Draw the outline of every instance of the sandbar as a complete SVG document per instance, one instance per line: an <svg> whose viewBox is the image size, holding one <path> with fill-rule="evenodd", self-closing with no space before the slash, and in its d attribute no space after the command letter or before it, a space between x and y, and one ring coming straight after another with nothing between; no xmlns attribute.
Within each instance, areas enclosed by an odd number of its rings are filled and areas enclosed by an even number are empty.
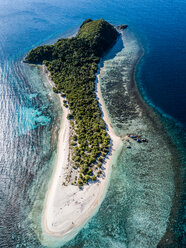
<svg viewBox="0 0 186 248"><path fill-rule="evenodd" d="M99 80L99 76L97 76L98 80L96 87L97 98L103 114L103 118L107 126L107 131L111 138L112 145L109 153L103 163L104 170L100 178L95 182L90 182L88 185L84 185L82 190L77 186L69 184L63 186L63 182L70 169L68 165L69 148L70 122L67 118L67 116L70 112L68 108L64 107L62 98L59 94L63 114L58 138L57 153L57 158L52 177L45 200L44 205L42 221L43 230L47 235L55 237L63 237L70 233L87 222L91 216L95 213L104 198L109 180L109 174L111 170L113 154L121 140L115 133L110 123L108 115L104 105L103 99L101 93ZM54 86L45 67L44 70L45 73L51 86Z"/></svg>

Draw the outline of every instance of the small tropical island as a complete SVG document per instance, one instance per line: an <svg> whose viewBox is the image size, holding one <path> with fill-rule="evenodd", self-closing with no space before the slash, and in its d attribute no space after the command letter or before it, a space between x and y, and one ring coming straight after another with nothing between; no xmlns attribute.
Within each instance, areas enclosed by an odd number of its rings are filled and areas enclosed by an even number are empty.
<svg viewBox="0 0 186 248"><path fill-rule="evenodd" d="M96 86L96 75L100 58L114 45L120 33L110 24L103 19L95 20L88 19L82 23L76 36L71 38L60 39L53 45L46 45L40 46L30 51L24 62L34 64L42 65L54 92L59 95L63 111L63 116L58 141L57 160L47 194L43 214L43 226L44 230L48 235L55 236L63 236L82 225L93 213L102 200L105 190L109 173L109 165L113 152L121 139L115 135L109 122L108 116L103 103L99 83Z"/></svg>

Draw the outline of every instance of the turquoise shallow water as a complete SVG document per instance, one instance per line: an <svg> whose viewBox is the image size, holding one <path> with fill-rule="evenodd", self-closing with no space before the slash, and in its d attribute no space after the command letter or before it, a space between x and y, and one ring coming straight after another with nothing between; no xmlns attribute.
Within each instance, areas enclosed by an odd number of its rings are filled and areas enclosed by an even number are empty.
<svg viewBox="0 0 186 248"><path fill-rule="evenodd" d="M141 145L131 142L131 149L126 148L127 143L123 142L122 151L117 154L117 161L113 163L113 169L107 194L97 214L91 219L74 239L62 247L156 247L159 242L159 247L184 247L183 226L183 188L185 152L185 80L186 76L184 68L185 54L185 1L121 1L117 0L104 2L99 0L91 1L28 0L6 1L0 0L0 95L1 119L0 128L0 247L47 247L41 244L42 235L40 224L43 202L54 164L58 129L61 117L61 110L58 103L58 99L52 92L39 68L23 64L21 60L30 49L40 44L54 40L58 37L70 35L75 32L83 20L87 18L104 18L114 24L129 23L129 29L123 44L121 39L113 49L104 59L104 69L101 75L101 81L104 98L115 130L123 137L128 133L134 133L141 134L149 140L148 144ZM141 101L135 86L130 79L137 59L141 53L141 45L144 49L145 53L139 64L135 75L140 93L148 104L157 111L155 116ZM53 247L62 245L60 240L52 240Z"/></svg>

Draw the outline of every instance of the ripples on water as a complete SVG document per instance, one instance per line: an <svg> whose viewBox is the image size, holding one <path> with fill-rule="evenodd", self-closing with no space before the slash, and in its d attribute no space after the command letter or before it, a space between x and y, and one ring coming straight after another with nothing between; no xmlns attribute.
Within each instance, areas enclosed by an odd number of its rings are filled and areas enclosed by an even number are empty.
<svg viewBox="0 0 186 248"><path fill-rule="evenodd" d="M0 170L0 211L1 215L0 226L0 247L15 247L15 244L25 244L30 242L34 244L33 239L34 235L27 218L31 208L35 200L36 194L33 189L37 189L44 183L44 178L40 179L41 173L46 173L46 180L48 179L46 170L48 166L46 161L50 160L50 155L55 146L52 142L50 133L52 128L56 125L55 120L57 116L57 107L53 98L57 98L42 82L43 78L36 67L30 67L19 62L13 64L8 62L1 65L1 79L0 90L1 94L0 101L1 129L0 133L1 137L0 148L0 161L1 165ZM52 111L56 108L56 112Z"/></svg>

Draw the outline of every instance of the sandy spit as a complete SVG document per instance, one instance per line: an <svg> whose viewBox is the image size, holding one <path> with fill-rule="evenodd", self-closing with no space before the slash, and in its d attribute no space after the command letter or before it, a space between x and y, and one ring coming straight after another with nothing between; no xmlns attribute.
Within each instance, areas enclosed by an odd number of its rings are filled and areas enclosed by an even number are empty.
<svg viewBox="0 0 186 248"><path fill-rule="evenodd" d="M112 148L110 153L105 160L103 164L104 170L104 175L96 182L85 185L81 191L79 187L70 184L66 186L63 185L66 176L69 172L68 164L69 146L70 124L69 120L66 118L69 112L69 109L64 107L62 97L59 95L63 113L58 140L57 154L57 158L53 173L51 182L45 199L43 212L42 223L44 233L50 236L62 238L73 233L77 229L84 225L87 221L97 210L103 200L109 179L109 174L111 167L111 162L114 152L121 141L121 140L114 132L110 124L108 115L104 105L101 93L99 79L98 75L97 92L97 98L103 113L103 118L107 124L108 132L112 140ZM45 67L42 68L45 73L51 86L55 84L51 81L50 76Z"/></svg>

